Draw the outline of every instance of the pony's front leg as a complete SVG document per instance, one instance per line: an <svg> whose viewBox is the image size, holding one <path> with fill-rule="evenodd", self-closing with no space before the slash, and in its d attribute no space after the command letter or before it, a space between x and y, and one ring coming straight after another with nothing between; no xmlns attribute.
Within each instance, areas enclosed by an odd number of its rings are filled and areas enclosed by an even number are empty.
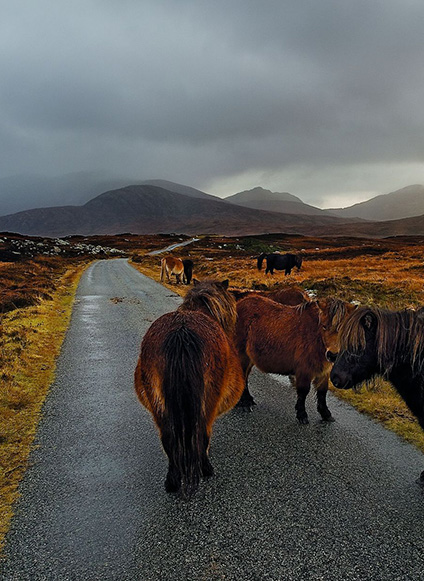
<svg viewBox="0 0 424 581"><path fill-rule="evenodd" d="M330 375L326 374L322 376L313 380L313 383L316 389L317 399L317 409L321 416L323 421L330 422L335 421L327 405L326 398L329 382L329 376Z"/></svg>
<svg viewBox="0 0 424 581"><path fill-rule="evenodd" d="M305 425L309 424L308 415L306 411L305 404L306 398L310 390L310 377L300 376L296 375L297 401L295 407L297 420L298 420L300 424Z"/></svg>

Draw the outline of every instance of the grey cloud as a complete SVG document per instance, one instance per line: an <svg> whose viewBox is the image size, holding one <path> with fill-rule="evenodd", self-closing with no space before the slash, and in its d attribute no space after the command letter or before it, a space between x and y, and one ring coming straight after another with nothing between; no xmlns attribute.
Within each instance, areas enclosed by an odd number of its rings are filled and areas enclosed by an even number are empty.
<svg viewBox="0 0 424 581"><path fill-rule="evenodd" d="M336 0L253 1L154 0L114 2L79 0L73 2L25 1L4 4L0 29L0 136L0 177L30 171L50 174L106 167L118 173L147 178L162 177L200 187L222 183L225 176L240 177L241 190L256 183L242 183L242 176L271 172L277 175L301 175L307 166L323 175L329 170L329 190L347 188L336 168L357 168L368 163L381 168L382 184L386 166L424 161L424 90L422 29L424 22L424 5L420 2L399 0L343 2ZM322 189L316 190L316 203L323 200ZM282 182L278 190L288 189Z"/></svg>

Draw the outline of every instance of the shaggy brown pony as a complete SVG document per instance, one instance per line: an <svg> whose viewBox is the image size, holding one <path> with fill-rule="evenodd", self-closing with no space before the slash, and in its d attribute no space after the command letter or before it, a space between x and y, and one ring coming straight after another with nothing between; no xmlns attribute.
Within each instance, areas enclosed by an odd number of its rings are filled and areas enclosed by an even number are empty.
<svg viewBox="0 0 424 581"><path fill-rule="evenodd" d="M334 421L331 413L327 406L326 401L331 365L326 356L327 349L334 350L338 345L338 333L341 323L355 307L351 305L335 299L306 302L298 306L286 306L264 297L252 296L240 300L237 304L238 319L236 326L236 343L246 381L246 386L239 404L249 408L254 402L247 385L249 373L254 365L263 372L285 375L294 375L297 392L296 414L299 422L306 425L309 421L305 406L305 402L312 381L317 391L317 409L324 421Z"/></svg>
<svg viewBox="0 0 424 581"><path fill-rule="evenodd" d="M170 281L170 275L174 274L176 277L176 284L181 283L181 277L184 271L184 266L183 262L180 258L176 258L171 256L168 256L161 259L161 275L160 280L163 281L164 275L166 273L168 284Z"/></svg>
<svg viewBox="0 0 424 581"><path fill-rule="evenodd" d="M197 488L201 477L209 477L214 473L208 455L212 426L217 416L234 407L243 392L244 378L239 359L232 340L236 319L236 305L234 297L228 293L228 280L222 282L210 281L194 282L194 286L187 294L182 304L176 311L163 315L152 324L143 339L139 358L135 373L135 388L139 400L152 414L159 431L162 444L169 461L169 466L165 486L167 492L181 492L185 496L190 496Z"/></svg>

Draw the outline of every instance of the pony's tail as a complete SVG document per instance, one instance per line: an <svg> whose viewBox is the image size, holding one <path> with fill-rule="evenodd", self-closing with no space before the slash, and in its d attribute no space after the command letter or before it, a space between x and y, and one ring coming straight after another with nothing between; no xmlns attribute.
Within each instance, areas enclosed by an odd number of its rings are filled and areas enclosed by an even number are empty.
<svg viewBox="0 0 424 581"><path fill-rule="evenodd" d="M262 265L263 261L266 257L266 255L267 254L263 253L258 257L257 262L257 266L258 270L260 270L262 269Z"/></svg>
<svg viewBox="0 0 424 581"><path fill-rule="evenodd" d="M161 260L161 272L160 279L162 283L164 275L165 269L165 260L163 257Z"/></svg>
<svg viewBox="0 0 424 581"><path fill-rule="evenodd" d="M165 410L162 434L167 438L168 446L167 453L170 461L179 471L181 478L181 491L184 496L189 497L197 490L202 471L202 459L206 451L207 442L206 421L203 402L205 394L202 363L203 357L203 344L199 336L184 325L169 335L164 343L165 367L163 382L163 392L165 403Z"/></svg>

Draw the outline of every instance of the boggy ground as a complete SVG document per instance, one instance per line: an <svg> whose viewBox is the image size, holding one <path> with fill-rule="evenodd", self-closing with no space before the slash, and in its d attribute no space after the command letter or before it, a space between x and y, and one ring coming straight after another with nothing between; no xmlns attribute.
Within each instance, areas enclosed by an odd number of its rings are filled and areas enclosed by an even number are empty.
<svg viewBox="0 0 424 581"><path fill-rule="evenodd" d="M249 289L274 289L286 284L297 284L319 298L331 296L365 305L373 305L391 309L415 308L424 305L424 237L397 237L379 240L372 240L352 238L310 238L302 236L270 234L261 236L232 238L216 237L204 237L198 242L172 252L173 256L188 257L194 261L194 276L200 279L210 277L222 279L229 278L231 286ZM370 415L424 451L424 434L417 422L404 403L387 382L378 379L360 388L359 392L334 390L337 396L348 401L361 411ZM301 270L294 269L289 277L285 277L283 272L275 272L273 277L257 270L256 259L260 252L302 252L304 262ZM137 251L133 257L133 264L142 272L158 281L160 277L160 259L162 255L152 257ZM168 287L184 296L187 287L175 285L175 281Z"/></svg>

